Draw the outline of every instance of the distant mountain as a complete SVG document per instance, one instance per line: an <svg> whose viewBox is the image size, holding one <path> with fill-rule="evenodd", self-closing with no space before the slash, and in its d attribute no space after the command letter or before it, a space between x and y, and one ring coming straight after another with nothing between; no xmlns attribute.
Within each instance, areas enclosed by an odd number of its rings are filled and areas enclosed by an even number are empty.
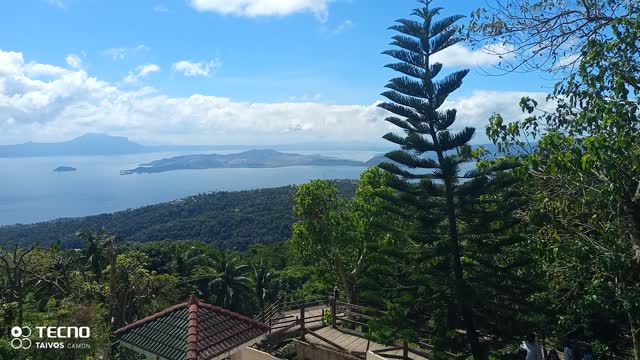
<svg viewBox="0 0 640 360"><path fill-rule="evenodd" d="M159 160L144 164L134 169L121 171L122 175L149 173L154 173L178 170L195 169L230 168L272 168L296 166L363 166L363 162L358 161L341 159L316 155L304 155L292 153L284 153L273 150L252 150L233 154L206 154L188 155Z"/></svg>
<svg viewBox="0 0 640 360"><path fill-rule="evenodd" d="M90 133L68 141L56 143L37 143L31 142L23 144L13 145L4 145L0 146L0 157L21 157L44 156L68 156L91 155L116 155L143 152L145 146L129 141L126 137L122 137Z"/></svg>
<svg viewBox="0 0 640 360"><path fill-rule="evenodd" d="M363 163L363 166L367 167L378 166L380 163L385 162L393 162L384 156L386 155L377 155L375 156L369 160Z"/></svg>
<svg viewBox="0 0 640 360"><path fill-rule="evenodd" d="M59 241L64 248L82 247L82 241L75 234L82 230L98 231L103 228L116 235L123 241L141 242L167 240L202 240L222 248L244 250L252 243L267 243L289 239L295 219L293 212L294 203L293 198L297 190L297 186L284 187L234 192L217 192L197 195L178 200L115 213L84 217L62 219L27 225L0 226L0 246L15 243L25 246L36 244L47 246ZM338 187L340 197L352 197L356 189L356 181L348 180L333 181Z"/></svg>
<svg viewBox="0 0 640 360"><path fill-rule="evenodd" d="M74 156L117 155L143 153L164 152L209 151L234 149L239 150L249 150L257 147L253 145L160 145L146 146L131 141L124 137L101 134L89 133L68 141L53 143L38 143L32 142L14 145L0 145L0 158L5 157L63 156ZM346 143L311 143L270 145L269 148L282 151L303 150L368 150L375 149L383 151L389 149L386 144L350 142Z"/></svg>

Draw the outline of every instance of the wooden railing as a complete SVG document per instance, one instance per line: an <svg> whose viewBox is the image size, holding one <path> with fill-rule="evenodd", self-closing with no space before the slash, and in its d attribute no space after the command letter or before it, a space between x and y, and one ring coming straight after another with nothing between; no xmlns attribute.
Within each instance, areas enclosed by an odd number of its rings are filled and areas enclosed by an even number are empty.
<svg viewBox="0 0 640 360"><path fill-rule="evenodd" d="M278 299L278 300L265 309L265 310L256 317L257 320L266 323L275 316L280 313L281 313L281 309L282 303L281 299Z"/></svg>
<svg viewBox="0 0 640 360"><path fill-rule="evenodd" d="M271 331L278 333L283 329L285 331L298 325L302 325L320 321L324 324L324 313L312 316L306 316L306 311L311 307L328 304L326 295L306 298L289 301L278 300L265 309L262 313L257 316L256 319L267 324L271 327ZM286 314L292 310L300 310L295 314Z"/></svg>
<svg viewBox="0 0 640 360"><path fill-rule="evenodd" d="M306 307L306 308L323 304L327 304L327 296L315 296L317 297L305 298L291 301L283 303L283 311L298 309L302 307Z"/></svg>
<svg viewBox="0 0 640 360"><path fill-rule="evenodd" d="M333 305L332 308L332 319L335 319L336 321L340 320L343 326L347 323L348 324L362 326L365 333L368 326L368 321L377 319L382 313L381 311L371 308L348 303L340 301L335 301L335 310Z"/></svg>
<svg viewBox="0 0 640 360"><path fill-rule="evenodd" d="M271 330L288 329L299 324L303 329L305 324L321 321L324 325L324 313L317 315L307 316L307 308L327 303L325 297L316 297L312 298L299 300L282 303L282 311L298 309L300 313L281 316L272 326Z"/></svg>
<svg viewBox="0 0 640 360"><path fill-rule="evenodd" d="M341 331L364 337L368 330L370 321L378 319L384 315L384 311L370 307L363 306L349 303L342 300L336 291L336 295L330 298L332 325L335 328L339 326ZM374 351L387 358L407 359L410 352L411 353L422 357L429 358L429 351L434 350L433 346L429 344L427 339L428 335L425 331L421 335L416 347L410 347L406 342ZM457 355L444 352L448 359L459 359ZM399 355L385 354L402 349L403 354ZM367 353L351 353L359 357L364 357ZM360 326L360 331L355 329Z"/></svg>
<svg viewBox="0 0 640 360"><path fill-rule="evenodd" d="M308 324L321 322L325 326L325 316L324 312L318 315L308 316L307 312L310 307L326 304L329 308L330 316L330 325L334 328L340 327L340 331L364 338L368 330L370 321L376 320L383 315L385 311L364 306L349 303L340 296L340 292L336 289L327 296L319 296L290 301L278 300L267 308L259 315L258 319L269 324L271 328L269 336L271 343L285 333L297 333L301 341L305 341L305 336L312 336L317 338L339 350L343 351L360 358L366 358L366 352L361 353L346 350L339 345L323 337L308 329ZM399 344L374 351L387 358L408 359L409 352L427 358L429 352L434 349L427 343L426 333L418 343L418 348L411 347L406 343ZM386 354L398 350L402 350L403 355ZM446 354L452 359L458 358L453 354ZM291 314L290 310L300 310Z"/></svg>

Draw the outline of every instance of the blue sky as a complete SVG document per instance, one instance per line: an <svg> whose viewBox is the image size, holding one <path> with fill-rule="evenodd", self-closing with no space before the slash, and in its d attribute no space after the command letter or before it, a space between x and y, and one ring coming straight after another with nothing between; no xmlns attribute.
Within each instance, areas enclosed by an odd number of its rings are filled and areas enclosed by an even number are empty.
<svg viewBox="0 0 640 360"><path fill-rule="evenodd" d="M4 2L0 7L0 131L0 143L65 139L89 131L115 133L148 143L285 143L328 140L353 141L377 140L388 128L375 104L386 82L394 74L382 66L391 60L379 53L386 49L393 33L386 29L395 19L408 16L417 3L412 0L134 0L22 0ZM541 97L553 83L536 74L485 75L483 70L490 70L497 59L461 45L441 58L451 71L462 66L472 69L460 91L451 97L451 106L463 107L461 123L480 127L492 111L517 116L517 99L525 93ZM446 7L442 14L469 14L479 2L439 0L433 4ZM34 64L51 66L47 74L34 70Z"/></svg>

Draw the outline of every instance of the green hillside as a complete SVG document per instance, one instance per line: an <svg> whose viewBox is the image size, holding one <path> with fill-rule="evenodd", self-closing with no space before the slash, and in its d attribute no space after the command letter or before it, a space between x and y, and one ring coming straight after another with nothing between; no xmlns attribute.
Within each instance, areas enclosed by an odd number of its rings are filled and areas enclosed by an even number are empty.
<svg viewBox="0 0 640 360"><path fill-rule="evenodd" d="M19 242L24 245L38 243L44 246L60 241L64 247L78 247L82 242L76 237L76 233L81 230L97 231L103 228L125 240L139 242L166 240L201 240L222 248L243 250L249 245L255 243L267 243L289 239L294 218L292 211L296 186L234 192L217 192L197 195L178 200L115 213L77 218L60 219L41 223L0 227L0 244ZM355 193L356 182L347 180L336 181L342 196L350 197Z"/></svg>

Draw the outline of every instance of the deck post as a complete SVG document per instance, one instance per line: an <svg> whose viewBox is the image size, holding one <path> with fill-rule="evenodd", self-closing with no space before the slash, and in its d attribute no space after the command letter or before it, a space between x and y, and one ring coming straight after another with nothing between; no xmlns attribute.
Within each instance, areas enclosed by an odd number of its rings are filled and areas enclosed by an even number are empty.
<svg viewBox="0 0 640 360"><path fill-rule="evenodd" d="M331 314L332 328L336 328L337 308L337 303L339 295L339 289L335 286L333 292L333 296L331 302Z"/></svg>
<svg viewBox="0 0 640 360"><path fill-rule="evenodd" d="M403 342L403 358L404 360L408 360L409 358L409 350L408 343L405 339Z"/></svg>
<svg viewBox="0 0 640 360"><path fill-rule="evenodd" d="M300 323L301 337L300 337L302 341L305 341L305 299L303 298L300 310Z"/></svg>

